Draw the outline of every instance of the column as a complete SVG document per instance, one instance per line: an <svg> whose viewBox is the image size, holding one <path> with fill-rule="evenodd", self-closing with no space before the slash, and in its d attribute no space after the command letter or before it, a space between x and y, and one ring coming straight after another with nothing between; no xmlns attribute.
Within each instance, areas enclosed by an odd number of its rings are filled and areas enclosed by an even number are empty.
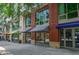
<svg viewBox="0 0 79 59"><path fill-rule="evenodd" d="M35 13L32 13L31 16L31 28L35 27ZM36 40L35 32L31 32L31 40L32 38L31 43L34 44L35 44L35 38Z"/></svg>
<svg viewBox="0 0 79 59"><path fill-rule="evenodd" d="M51 47L58 48L60 47L60 43L58 30L56 27L58 23L58 10L57 3L53 3L49 4L49 36L50 42L49 43Z"/></svg>
<svg viewBox="0 0 79 59"><path fill-rule="evenodd" d="M26 30L25 29L25 20L24 22L25 18L24 16L20 16L20 29L21 35L20 33L19 37L21 41L21 43L25 43L25 36L24 38L25 35L22 31Z"/></svg>
<svg viewBox="0 0 79 59"><path fill-rule="evenodd" d="M12 33L11 35L12 29L12 24L10 22L10 29L9 27L10 31L10 33L9 31L10 35L9 38L11 42L12 40Z"/></svg>

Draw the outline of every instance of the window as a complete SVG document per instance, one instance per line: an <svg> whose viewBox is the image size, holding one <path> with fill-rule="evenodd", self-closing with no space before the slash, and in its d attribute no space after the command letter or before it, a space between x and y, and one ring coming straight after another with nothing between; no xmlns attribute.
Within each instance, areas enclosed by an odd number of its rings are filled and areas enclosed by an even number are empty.
<svg viewBox="0 0 79 59"><path fill-rule="evenodd" d="M66 15L62 15L61 17L60 15L60 19L66 19Z"/></svg>
<svg viewBox="0 0 79 59"><path fill-rule="evenodd" d="M70 13L69 12L68 16L69 20L71 18L79 17L78 16L77 10L76 12Z"/></svg>
<svg viewBox="0 0 79 59"><path fill-rule="evenodd" d="M79 9L79 3L77 5L78 7L78 11Z"/></svg>
<svg viewBox="0 0 79 59"><path fill-rule="evenodd" d="M26 27L30 27L31 23L31 21L30 17L27 17L25 20L25 25Z"/></svg>
<svg viewBox="0 0 79 59"><path fill-rule="evenodd" d="M77 10L77 3L68 3L67 5L67 9L68 13L72 11Z"/></svg>
<svg viewBox="0 0 79 59"><path fill-rule="evenodd" d="M2 28L0 28L0 32L2 32Z"/></svg>
<svg viewBox="0 0 79 59"><path fill-rule="evenodd" d="M12 39L15 40L19 40L19 32L17 33L13 33L12 35Z"/></svg>
<svg viewBox="0 0 79 59"><path fill-rule="evenodd" d="M12 24L12 30L15 30L19 28L19 21Z"/></svg>
<svg viewBox="0 0 79 59"><path fill-rule="evenodd" d="M79 8L79 4L75 3L63 3L65 4L60 4L58 5L59 9L58 7L59 13L59 17L60 21L62 19L68 19L78 17L78 13L77 9L78 11L77 5Z"/></svg>
<svg viewBox="0 0 79 59"><path fill-rule="evenodd" d="M41 25L45 23L48 23L49 16L49 12L48 9L45 9L41 11L36 13L36 23L37 25Z"/></svg>
<svg viewBox="0 0 79 59"><path fill-rule="evenodd" d="M58 8L59 6L59 14L64 14L66 11L66 4L59 4Z"/></svg>

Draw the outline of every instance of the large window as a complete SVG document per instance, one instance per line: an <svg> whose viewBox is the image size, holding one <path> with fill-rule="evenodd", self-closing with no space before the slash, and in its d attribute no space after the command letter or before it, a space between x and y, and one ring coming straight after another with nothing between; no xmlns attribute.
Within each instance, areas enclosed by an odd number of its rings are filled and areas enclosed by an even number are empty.
<svg viewBox="0 0 79 59"><path fill-rule="evenodd" d="M6 31L9 32L10 31L10 27L9 23L6 27Z"/></svg>
<svg viewBox="0 0 79 59"><path fill-rule="evenodd" d="M49 12L48 9L45 9L41 11L36 13L36 23L37 25L41 25L45 23L48 23L49 16Z"/></svg>
<svg viewBox="0 0 79 59"><path fill-rule="evenodd" d="M25 25L26 27L30 27L31 23L31 18L29 17L28 16L25 20Z"/></svg>
<svg viewBox="0 0 79 59"><path fill-rule="evenodd" d="M2 28L0 28L0 32L2 32Z"/></svg>
<svg viewBox="0 0 79 59"><path fill-rule="evenodd" d="M12 36L12 41L15 42L19 42L19 32L15 33L13 33Z"/></svg>
<svg viewBox="0 0 79 59"><path fill-rule="evenodd" d="M77 10L77 3L70 3L68 4L67 5L67 9L68 13L72 11Z"/></svg>
<svg viewBox="0 0 79 59"><path fill-rule="evenodd" d="M19 20L18 22L12 23L12 30L16 30L19 29Z"/></svg>
<svg viewBox="0 0 79 59"><path fill-rule="evenodd" d="M78 17L78 14L79 4L75 3L65 3L63 4L64 3L58 5L59 17L60 21L62 19L69 19L73 18Z"/></svg>
<svg viewBox="0 0 79 59"><path fill-rule="evenodd" d="M64 14L66 11L66 4L59 4L59 14Z"/></svg>

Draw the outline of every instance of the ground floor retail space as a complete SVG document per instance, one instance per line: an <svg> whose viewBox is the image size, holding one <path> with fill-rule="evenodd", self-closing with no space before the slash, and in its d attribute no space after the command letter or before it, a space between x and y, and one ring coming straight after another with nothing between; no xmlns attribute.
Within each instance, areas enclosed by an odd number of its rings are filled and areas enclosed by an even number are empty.
<svg viewBox="0 0 79 59"><path fill-rule="evenodd" d="M74 48L79 48L79 27L74 27L70 28L66 28L58 30L60 31L60 43L61 47L65 47Z"/></svg>
<svg viewBox="0 0 79 59"><path fill-rule="evenodd" d="M49 33L47 32L34 32L35 34L35 40L34 38L35 42L33 42L37 45L43 45L41 46L47 45L48 47L49 43ZM24 33L20 33L22 34L21 36L23 39L25 44L26 43L30 43L31 44L33 39L32 38L32 32L28 32Z"/></svg>
<svg viewBox="0 0 79 59"><path fill-rule="evenodd" d="M47 32L35 32L35 44L45 46L49 46L49 33Z"/></svg>
<svg viewBox="0 0 79 59"><path fill-rule="evenodd" d="M19 33L13 33L11 37L12 41L12 42L19 43Z"/></svg>
<svg viewBox="0 0 79 59"><path fill-rule="evenodd" d="M20 42L20 38L24 43L28 44L26 43L30 43L31 45L32 41L32 40L36 41L34 42L36 45L45 46L49 46L54 45L52 46L58 45L62 48L79 48L79 27L70 27L68 28L57 29L59 30L59 35L60 39L57 39L60 41L58 43L54 41L51 41L49 37L50 37L49 32L33 32L19 33L14 33L9 35L8 33L6 36L6 40L9 40L7 41L11 40L13 42L19 43ZM32 37L32 33L35 33L35 37L34 40ZM22 34L22 35L21 36L21 34ZM55 35L56 35L56 34L55 33ZM52 34L52 36L53 36L53 35Z"/></svg>

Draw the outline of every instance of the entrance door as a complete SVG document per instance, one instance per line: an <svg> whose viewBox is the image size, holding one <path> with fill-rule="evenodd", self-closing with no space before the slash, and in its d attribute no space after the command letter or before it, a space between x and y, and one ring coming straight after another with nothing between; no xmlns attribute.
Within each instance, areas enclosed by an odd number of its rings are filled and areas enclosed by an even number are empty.
<svg viewBox="0 0 79 59"><path fill-rule="evenodd" d="M75 47L78 48L79 48L79 28L76 28L74 34L76 35L74 36L75 42Z"/></svg>
<svg viewBox="0 0 79 59"><path fill-rule="evenodd" d="M72 31L74 30L70 29L65 29L65 34L64 32L65 38L64 43L65 47L73 47L73 32Z"/></svg>
<svg viewBox="0 0 79 59"><path fill-rule="evenodd" d="M70 29L66 28L61 30L60 31L60 40L61 38L60 43L61 41L60 45L63 47L74 47L75 46L74 42L75 43L74 35L75 37L74 32L75 32L73 28L68 28Z"/></svg>

